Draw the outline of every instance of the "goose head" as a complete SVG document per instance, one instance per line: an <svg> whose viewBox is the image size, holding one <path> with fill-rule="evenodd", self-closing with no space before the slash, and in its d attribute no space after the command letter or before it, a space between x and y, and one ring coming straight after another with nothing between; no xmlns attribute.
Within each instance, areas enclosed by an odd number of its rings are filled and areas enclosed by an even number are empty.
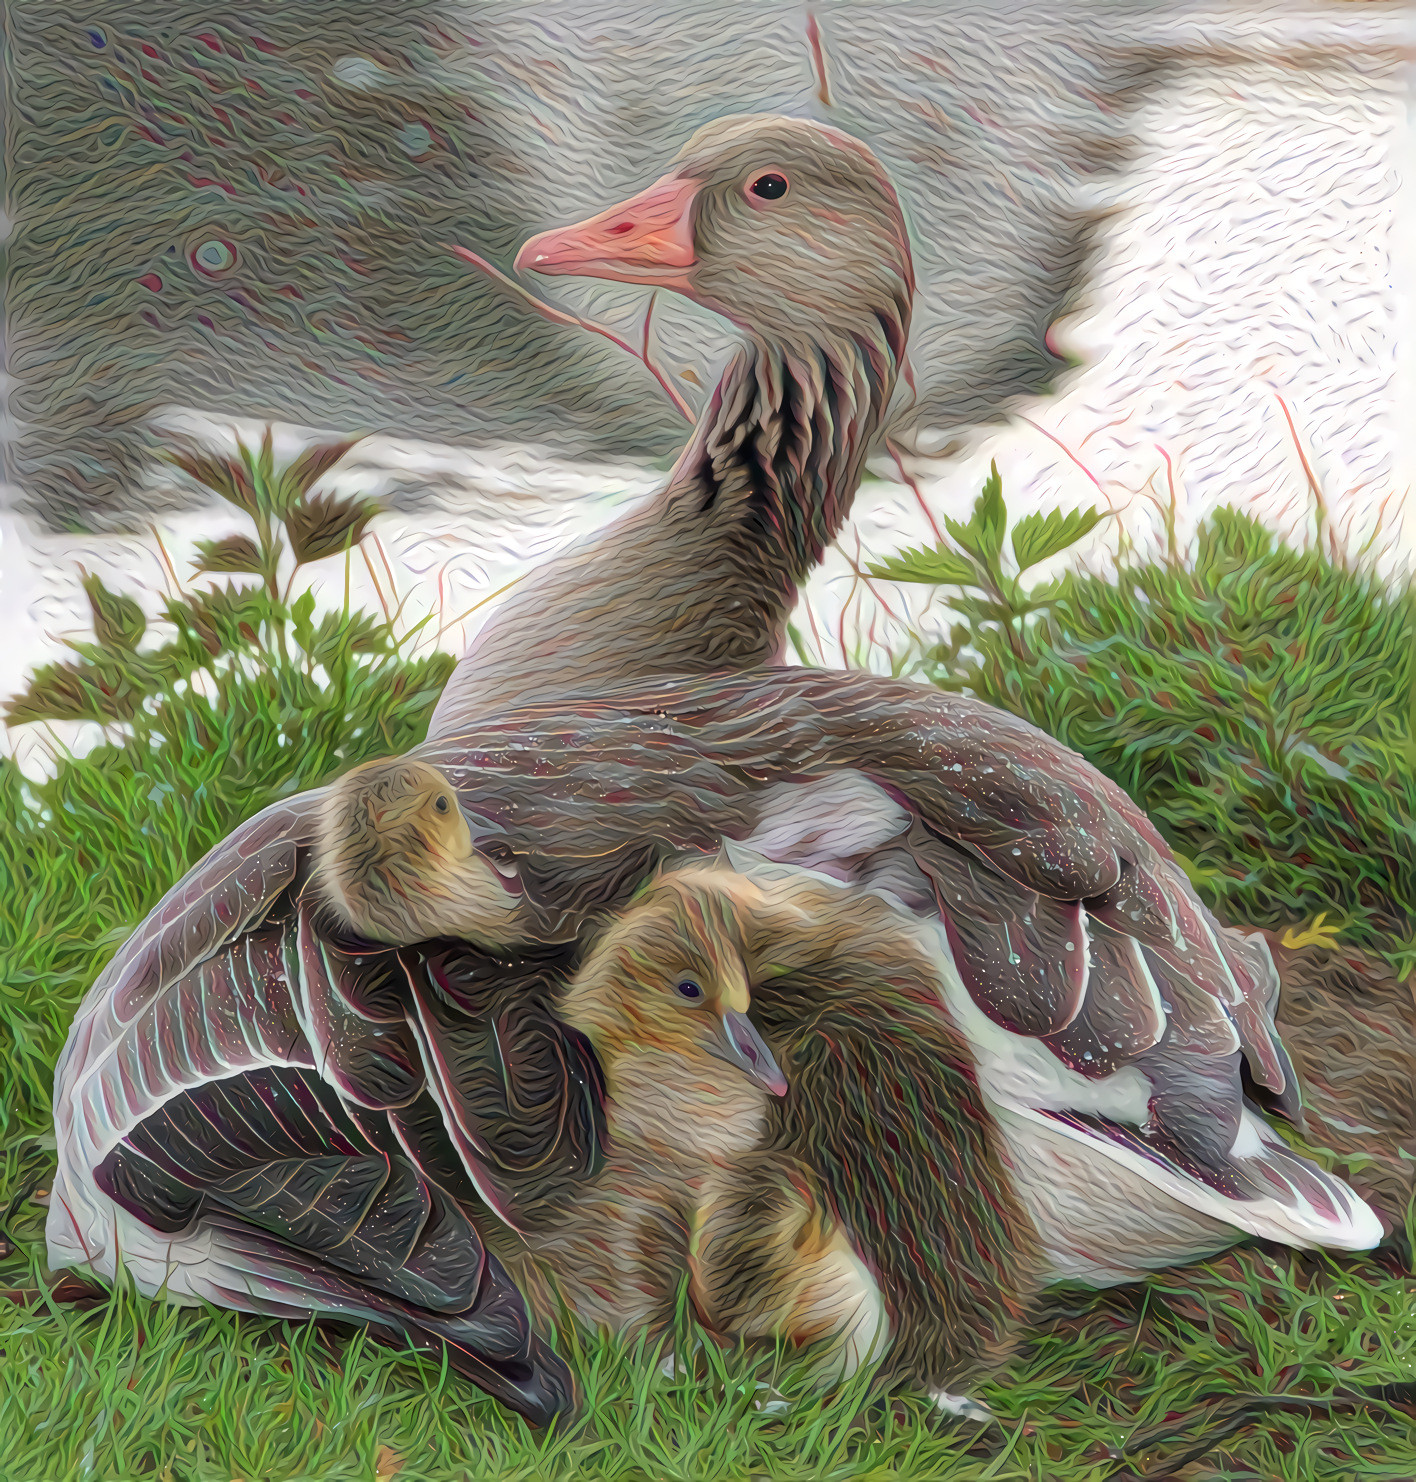
<svg viewBox="0 0 1416 1482"><path fill-rule="evenodd" d="M515 268L550 275L586 276L672 289L769 340L850 330L879 319L899 360L915 283L906 228L896 193L879 162L865 144L837 129L814 122L772 115L737 115L708 124L691 136L668 173L639 194L582 222L540 233L523 244Z"/></svg>

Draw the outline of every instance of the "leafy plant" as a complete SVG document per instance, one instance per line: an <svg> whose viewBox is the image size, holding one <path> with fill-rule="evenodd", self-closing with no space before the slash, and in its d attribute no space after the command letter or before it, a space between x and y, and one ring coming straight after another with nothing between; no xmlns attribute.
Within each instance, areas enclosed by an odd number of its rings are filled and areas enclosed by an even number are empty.
<svg viewBox="0 0 1416 1482"><path fill-rule="evenodd" d="M1327 930L1396 958L1416 933L1416 782L1411 759L1412 601L1328 550L1294 548L1245 514L1221 509L1199 531L1193 562L1132 562L1109 577L1072 573L1029 601L1040 615L1026 627L978 605L957 604L971 619L965 645L953 640L926 654L926 672L942 688L965 690L1022 716L1073 747L1126 789L1164 832L1206 899L1229 919L1282 928L1326 912Z"/></svg>
<svg viewBox="0 0 1416 1482"><path fill-rule="evenodd" d="M1018 521L1009 533L1001 480L995 461L966 524L945 516L945 526L958 549L945 544L909 551L868 568L870 575L884 579L958 588L950 606L973 624L975 630L995 624L1020 659L1026 651L1024 629L1029 616L1048 609L1049 599L1042 589L1026 590L1021 579L1026 572L1074 546L1109 516L1094 509L1028 514ZM971 638L971 629L956 626L951 638L956 655ZM1011 546L1011 561L1005 560L1005 542Z"/></svg>
<svg viewBox="0 0 1416 1482"><path fill-rule="evenodd" d="M256 450L240 441L235 458L188 447L169 449L163 456L198 484L237 507L254 529L198 543L195 570L204 575L259 578L255 583L232 580L165 600L164 616L171 633L161 644L142 647L148 626L136 601L108 590L96 575L83 578L94 626L94 642L70 642L78 658L39 667L26 690L8 704L6 718L12 724L44 720L80 720L170 734L175 717L171 707L190 712L198 694L218 689L233 675L265 672L308 695L328 689L316 679L319 668L338 692L361 657L393 654L397 646L390 626L347 611L313 622L314 598L308 589L292 602L291 593L304 567L357 546L379 505L373 499L312 494L313 487L354 445L349 439L313 445L280 470L275 466L270 428Z"/></svg>

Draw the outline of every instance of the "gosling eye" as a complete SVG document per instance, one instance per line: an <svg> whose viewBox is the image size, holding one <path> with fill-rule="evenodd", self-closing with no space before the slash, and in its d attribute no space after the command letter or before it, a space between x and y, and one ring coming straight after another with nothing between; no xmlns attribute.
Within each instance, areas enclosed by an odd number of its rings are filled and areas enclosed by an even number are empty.
<svg viewBox="0 0 1416 1482"><path fill-rule="evenodd" d="M434 801L434 808L440 814L447 814L450 809L450 803L446 795L438 795Z"/></svg>
<svg viewBox="0 0 1416 1482"><path fill-rule="evenodd" d="M683 998L693 1001L701 1000L703 996L703 990L695 980L687 979L679 982L676 986L676 990Z"/></svg>

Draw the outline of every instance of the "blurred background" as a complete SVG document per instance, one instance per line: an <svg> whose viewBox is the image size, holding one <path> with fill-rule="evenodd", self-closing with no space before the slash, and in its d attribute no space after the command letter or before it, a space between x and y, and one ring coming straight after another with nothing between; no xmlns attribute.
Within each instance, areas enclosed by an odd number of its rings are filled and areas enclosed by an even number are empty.
<svg viewBox="0 0 1416 1482"><path fill-rule="evenodd" d="M881 451L850 527L814 583L800 625L814 657L835 664L936 625L932 593L879 594L859 581L861 563L933 537L939 514L966 511L996 457L1011 511L1092 504L1125 512L1091 542L1103 564L1117 541L1160 539L1171 498L1182 543L1217 504L1240 504L1283 529L1305 529L1318 497L1389 563L1400 561L1413 447L1411 297L1416 249L1409 110L1410 8L1380 3L1203 5L1067 0L1045 6L555 3L478 5L105 3L88 10L12 0L6 241L6 483L0 501L0 571L11 639L0 659L0 693L89 622L79 569L122 580L151 613L189 571L193 542L239 528L239 518L153 458L154 442L176 428L220 446L274 421L282 456L320 434L371 434L331 476L332 487L379 497L380 578L409 615L435 614L418 639L458 652L480 618L459 616L522 570L656 486L685 430L646 368L598 336L547 322L510 290L450 255L443 243L466 245L504 270L527 234L599 210L656 177L692 129L723 112L777 110L831 121L869 141L898 183L909 215L920 288L911 346L918 395L896 397L892 457ZM655 305L653 357L695 409L731 343L726 325L667 294ZM531 288L640 342L645 293L532 277ZM357 560L350 579L369 603L374 579Z"/></svg>

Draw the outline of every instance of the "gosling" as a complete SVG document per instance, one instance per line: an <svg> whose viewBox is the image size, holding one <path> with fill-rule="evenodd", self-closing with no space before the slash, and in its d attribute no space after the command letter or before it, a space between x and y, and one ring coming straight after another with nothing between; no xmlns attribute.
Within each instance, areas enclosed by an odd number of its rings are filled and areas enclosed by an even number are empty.
<svg viewBox="0 0 1416 1482"><path fill-rule="evenodd" d="M400 946L442 936L464 939L484 948L500 949L526 936L523 893L515 863L497 848L503 831L492 822L474 819L461 807L454 790L439 769L418 760L403 757L373 761L352 770L332 785L322 808L317 851L317 872L325 900L351 931L370 941Z"/></svg>
<svg viewBox="0 0 1416 1482"><path fill-rule="evenodd" d="M664 874L654 879L604 931L560 996L558 1014L592 1044L603 1072L608 1149L601 1169L549 1227L528 1236L528 1250L509 1260L543 1322L554 1323L563 1311L596 1330L661 1332L671 1323L679 1289L688 1268L688 1245L695 1213L712 1174L758 1146L768 1134L768 1107L788 1089L782 1071L749 1015L751 1000L741 932L741 917L766 905L760 891L730 871L696 867Z"/></svg>
<svg viewBox="0 0 1416 1482"><path fill-rule="evenodd" d="M1035 1276L1035 1237L1009 1188L986 1112L978 1104L966 1047L941 1010L936 967L881 900L798 878L761 885L720 865L682 869L660 876L608 927L562 995L560 1017L588 1037L603 1067L610 1148L603 1170L556 1227L535 1238L519 1272L541 1317L554 1322L557 1303L589 1326L655 1332L667 1329L684 1278L699 1319L721 1340L811 1345L813 1385L823 1388L888 1355L891 1377L920 1385L954 1409L953 1385L1001 1355ZM938 1087L907 1106L870 1108L865 1103L900 1077ZM785 1072L749 1012L773 1031ZM859 1096L849 1088L868 1063L875 1074ZM857 1217L848 1231L834 1211L842 1206Z"/></svg>

